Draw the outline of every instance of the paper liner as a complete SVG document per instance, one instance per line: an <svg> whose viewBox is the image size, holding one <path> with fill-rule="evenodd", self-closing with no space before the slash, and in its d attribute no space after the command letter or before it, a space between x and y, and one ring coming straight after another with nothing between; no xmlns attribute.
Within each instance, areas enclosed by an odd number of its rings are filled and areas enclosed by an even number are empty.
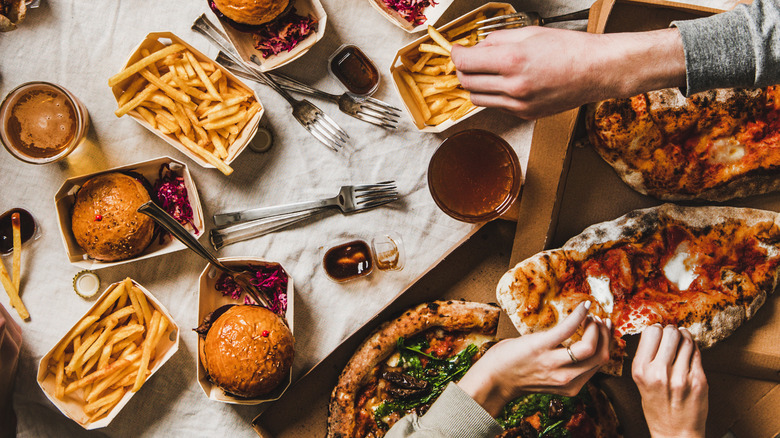
<svg viewBox="0 0 780 438"><path fill-rule="evenodd" d="M294 5L297 14L303 16L312 16L317 22L317 31L307 37L289 52L282 52L264 59L260 51L255 49L253 37L251 33L239 31L221 19L219 20L229 39L244 62L257 66L251 59L251 55L256 55L260 62L258 69L262 71L269 71L288 64L302 56L313 46L324 37L327 21L327 15L320 0L297 0Z"/></svg>
<svg viewBox="0 0 780 438"><path fill-rule="evenodd" d="M197 377L199 384L208 398L212 400L230 404L255 405L274 401L280 398L291 384L292 374L288 373L287 380L270 393L258 398L247 398L237 397L226 393L220 388L215 385L208 379L208 375L198 355ZM223 305L232 304L243 305L243 296L239 301L223 295L215 289L215 283L219 276L220 270L209 263L199 277L199 300L197 325L201 324L206 316ZM229 267L238 266L280 264L253 257L225 257L218 260ZM287 296L288 301L285 316L289 327L294 336L294 293L293 278L287 273L288 277ZM198 352L202 349L203 338L198 335Z"/></svg>
<svg viewBox="0 0 780 438"><path fill-rule="evenodd" d="M109 293L122 282L117 282L108 286L101 296L94 304L52 348L49 352L44 355L39 363L37 377L37 381L47 398L66 416L73 420L85 429L89 430L101 428L107 426L117 415L136 393L128 390L114 408L107 415L95 422L89 422L89 417L84 411L84 402L77 397L83 395L83 390L78 390L61 400L55 397L55 376L48 371L49 361L60 343L65 340L76 327L78 323L104 302ZM155 309L161 312L171 322L156 348L153 360L149 364L150 374L139 392L143 392L152 377L170 358L179 348L179 328L167 309L146 289L134 281L133 284L141 290Z"/></svg>
<svg viewBox="0 0 780 438"><path fill-rule="evenodd" d="M484 107L477 107L472 109L459 119L455 121L449 119L435 126L427 126L424 119L404 81L400 76L399 72L403 66L400 60L401 56L416 50L421 43L432 41L427 34L399 49L391 65L390 71L395 89L398 93L410 118L417 129L423 132L439 133L469 118L485 109ZM454 28L474 19L478 13L485 11L494 12L498 10L508 10L515 12L514 7L507 3L490 2L436 29L443 33L452 28Z"/></svg>
<svg viewBox="0 0 780 438"><path fill-rule="evenodd" d="M265 109L256 92L223 67L172 33L168 32L155 32L148 34L144 40L133 50L123 69L143 58L141 49L147 49L151 52L159 49L166 45L177 43L184 45L200 61L210 62L239 87L250 93L261 106L260 110L252 117L234 141L227 148L227 157L223 160L228 165L233 162L240 153L244 150L255 134L258 124L264 113ZM174 134L165 134L161 131L154 128L134 109L126 114L143 126L204 168L216 168L204 159L183 145ZM117 100L138 75L134 75L112 87L112 93Z"/></svg>
<svg viewBox="0 0 780 438"><path fill-rule="evenodd" d="M190 231L197 238L203 235L205 228L202 209L197 190L186 164L169 157L161 157L156 159L114 168L99 172L67 179L55 195L54 199L60 232L68 259L71 264L86 269L99 269L119 265L149 258L185 249L185 245L175 238L166 238L162 244L159 238L155 238L149 246L138 256L124 260L112 262L105 262L89 259L84 250L78 245L72 232L71 217L76 192L86 181L100 174L122 171L133 171L142 175L153 185L158 178L159 167L164 163L168 163L173 170L182 175L188 194L188 199L193 212L193 221L199 232Z"/></svg>
<svg viewBox="0 0 780 438"><path fill-rule="evenodd" d="M445 0L437 1L435 5L426 7L423 12L427 20L422 24L416 26L408 21L395 10L387 6L383 0L368 0L371 5L384 17L389 21L400 28L409 33L414 33L426 30L428 25L434 25L454 2L454 0Z"/></svg>

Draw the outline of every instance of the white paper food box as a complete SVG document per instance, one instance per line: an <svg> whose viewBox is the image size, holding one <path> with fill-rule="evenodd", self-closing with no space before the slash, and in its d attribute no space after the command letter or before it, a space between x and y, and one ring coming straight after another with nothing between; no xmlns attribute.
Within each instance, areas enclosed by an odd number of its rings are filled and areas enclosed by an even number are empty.
<svg viewBox="0 0 780 438"><path fill-rule="evenodd" d="M78 245L72 232L71 220L72 208L75 202L75 195L79 188L88 180L100 174L115 172L130 171L143 175L153 186L158 177L159 170L162 164L168 163L170 168L183 177L193 215L193 222L197 228L197 232L191 229L190 233L197 238L203 235L205 228L202 209L197 190L193 180L186 165L169 157L161 157L156 159L114 168L99 172L67 179L55 195L55 204L60 232L68 259L71 264L86 269L99 269L145 259L181 250L187 247L179 241L169 235L162 244L159 238L155 238L147 248L138 256L124 260L112 262L104 262L88 258L84 250Z"/></svg>
<svg viewBox="0 0 780 438"><path fill-rule="evenodd" d="M400 59L402 55L415 51L421 43L433 42L427 34L399 49L390 67L394 86L400 97L408 114L416 128L423 132L439 133L476 114L486 108L477 106L455 121L447 120L437 125L426 125L424 118L417 106L406 84L400 76L399 72L403 67ZM490 2L436 29L442 33L466 23L475 18L480 12L493 13L497 11L507 11L515 12L514 7L506 3Z"/></svg>
<svg viewBox="0 0 780 438"><path fill-rule="evenodd" d="M65 340L81 321L85 318L94 310L101 305L110 292L122 282L117 282L108 286L101 296L94 304L73 326L40 360L37 375L37 381L47 398L65 415L73 420L85 429L90 430L105 427L111 422L136 393L128 390L114 408L96 422L89 422L89 417L84 411L84 403L80 398L83 390L78 390L71 394L65 396L64 400L58 399L55 395L55 375L48 371L50 359L59 344ZM155 373L175 354L179 347L179 328L166 308L146 289L134 281L134 285L142 291L151 305L168 319L169 323L166 334L162 336L160 342L157 346L154 356L148 366L151 373L138 393L142 393Z"/></svg>
<svg viewBox="0 0 780 438"><path fill-rule="evenodd" d="M278 54L263 58L261 52L255 49L253 37L251 33L239 31L223 20L219 20L229 39L244 62L252 65L256 65L251 59L251 55L256 55L260 62L258 69L262 71L269 71L288 64L302 56L313 46L324 37L327 21L327 15L320 0L300 0L293 3L297 14L303 16L311 16L317 23L317 31L300 42L290 51L284 51Z"/></svg>
<svg viewBox="0 0 780 438"><path fill-rule="evenodd" d="M243 301L233 299L216 290L215 285L221 271L209 263L199 277L199 302L197 326L201 324L206 316L215 310L225 305L231 304L242 305ZM220 388L215 385L208 379L208 375L198 354L197 378L200 385L207 397L212 400L231 404L254 405L275 401L281 397L292 382L292 373L288 374L287 380L270 393L259 398L252 399L236 397L226 393ZM270 262L260 258L244 257L225 257L218 260L228 267L244 267L248 265L278 265L278 263ZM288 274L286 320L291 331L295 337L294 324L294 293L293 278ZM198 352L203 348L203 338L198 335Z"/></svg>
<svg viewBox="0 0 780 438"><path fill-rule="evenodd" d="M159 49L166 45L176 43L184 45L200 61L211 62L238 86L250 93L260 104L261 108L245 126L233 143L227 147L227 157L223 160L228 165L234 161L239 154L243 151L254 136L257 130L258 124L265 111L265 107L260 100L256 92L223 67L172 33L168 32L155 32L148 34L144 40L133 50L123 69L143 58L141 49L147 49L151 52ZM135 109L126 113L143 126L204 168L216 168L205 160L182 144L175 135L165 134L161 131L154 128ZM137 76L134 75L112 87L112 92L117 100Z"/></svg>
<svg viewBox="0 0 780 438"><path fill-rule="evenodd" d="M427 29L427 25L434 25L454 2L454 0L446 0L436 1L436 4L429 6L424 9L423 14L427 19L424 23L416 26L408 21L399 13L395 10L387 6L383 0L368 0L371 5L382 15L388 20L395 25L409 33L415 33Z"/></svg>

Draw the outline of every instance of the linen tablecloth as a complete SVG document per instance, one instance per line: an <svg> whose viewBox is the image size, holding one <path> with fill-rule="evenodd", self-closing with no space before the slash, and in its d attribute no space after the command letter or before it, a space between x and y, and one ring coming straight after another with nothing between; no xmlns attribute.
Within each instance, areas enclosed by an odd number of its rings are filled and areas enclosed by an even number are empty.
<svg viewBox="0 0 780 438"><path fill-rule="evenodd" d="M262 124L274 131L274 148L261 155L247 149L231 164L236 171L227 178L216 170L202 168L129 118L114 117L115 102L106 80L120 69L133 49L149 32L169 30L213 58L218 51L189 27L202 12L215 21L205 1L44 0L15 31L0 35L0 96L26 81L41 80L60 84L79 97L89 110L91 125L87 142L65 162L39 166L22 163L0 150L0 211L20 206L32 212L43 230L41 238L24 247L22 267L22 297L31 315L30 322L20 322L24 337L14 397L19 437L100 435L115 436L256 436L248 424L260 409L255 406L235 406L208 400L196 382L197 338L191 328L197 327L197 280L206 263L188 250L97 271L104 286L129 276L147 288L165 305L181 328L180 350L144 386L108 427L89 433L59 412L46 398L36 383L37 362L94 302L77 297L70 282L80 269L68 264L54 209L54 194L66 178L168 155L189 165L204 207L207 229L214 227L210 215L222 211L334 196L340 186L396 179L404 197L398 202L369 212L347 216L335 213L282 232L222 248L218 256L254 256L281 263L294 279L296 355L293 374L298 377L327 355L344 338L476 230L476 226L455 221L441 212L431 199L426 182L427 163L439 143L453 132L476 127L496 132L511 143L525 168L533 125L497 110L487 110L441 134L420 134L404 114L398 130L385 130L344 115L333 104L313 100L352 136L352 152L334 154L316 141L292 118L289 105L268 88L253 84L267 110ZM326 36L306 54L280 71L330 92L343 92L327 72L327 57L343 43L357 44L379 67L382 77L376 97L398 106L403 106L390 81L389 66L397 49L415 38L385 20L364 0L322 0L328 15ZM407 260L401 272L376 272L367 278L343 284L329 281L320 266L324 246L358 237L369 239L375 232L394 231L403 238ZM511 2L519 10L533 10L552 15L589 7L590 1L546 1ZM484 3L476 0L457 0L438 23L444 23ZM0 294L0 302L11 310L6 294ZM301 415L305 415L305 401L301 401ZM10 267L10 258L1 259Z"/></svg>

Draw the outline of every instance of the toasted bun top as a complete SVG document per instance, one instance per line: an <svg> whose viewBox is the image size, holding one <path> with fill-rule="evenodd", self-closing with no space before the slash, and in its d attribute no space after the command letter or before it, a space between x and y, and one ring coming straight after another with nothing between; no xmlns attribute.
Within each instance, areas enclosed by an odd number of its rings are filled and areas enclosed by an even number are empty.
<svg viewBox="0 0 780 438"><path fill-rule="evenodd" d="M103 261L116 261L133 257L141 253L151 243L154 232L154 223L151 218L136 211L142 204L151 200L149 193L139 181L123 173L109 173L97 176L84 183L76 196L72 216L72 231L77 242L91 258Z"/></svg>
<svg viewBox="0 0 780 438"><path fill-rule="evenodd" d="M237 305L230 308L213 323L206 336L201 359L213 383L229 393L242 397L255 398L268 393L278 386L288 374L292 364L294 353L294 339L290 330L281 317L267 309L252 305Z"/></svg>
<svg viewBox="0 0 780 438"><path fill-rule="evenodd" d="M232 20L242 24L255 25L260 25L271 21L280 15L287 7L291 0L213 0L217 8L226 16Z"/></svg>

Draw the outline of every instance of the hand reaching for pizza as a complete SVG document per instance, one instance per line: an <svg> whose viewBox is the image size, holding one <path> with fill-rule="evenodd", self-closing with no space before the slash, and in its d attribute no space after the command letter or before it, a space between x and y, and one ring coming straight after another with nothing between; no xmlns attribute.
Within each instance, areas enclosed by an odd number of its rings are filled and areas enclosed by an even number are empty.
<svg viewBox="0 0 780 438"><path fill-rule="evenodd" d="M0 305L0 436L15 436L16 421L12 408L12 395L16 369L19 357L22 338L21 330L8 313L1 303Z"/></svg>
<svg viewBox="0 0 780 438"><path fill-rule="evenodd" d="M526 392L543 392L571 396L576 395L585 384L609 358L610 324L587 317L590 302L586 301L578 306L562 323L550 330L501 341L487 351L481 360L477 361L457 384L491 415L496 416L505 404ZM581 339L566 349L560 344L573 335L583 323L585 328Z"/></svg>
<svg viewBox="0 0 780 438"><path fill-rule="evenodd" d="M701 362L701 355L691 335L686 329L669 326L663 329L657 324L646 329L643 333L632 366L632 374L641 394L643 409L652 438L677 437L704 437L706 419L708 408L708 386Z"/></svg>
<svg viewBox="0 0 780 438"><path fill-rule="evenodd" d="M649 32L600 35L568 30L531 26L524 28L499 31L491 34L482 42L472 47L453 46L452 59L456 66L458 79L464 87L471 92L471 101L479 106L504 108L522 118L533 119L559 112L602 99L631 96L645 91L685 85L685 61L681 36L676 28Z"/></svg>

